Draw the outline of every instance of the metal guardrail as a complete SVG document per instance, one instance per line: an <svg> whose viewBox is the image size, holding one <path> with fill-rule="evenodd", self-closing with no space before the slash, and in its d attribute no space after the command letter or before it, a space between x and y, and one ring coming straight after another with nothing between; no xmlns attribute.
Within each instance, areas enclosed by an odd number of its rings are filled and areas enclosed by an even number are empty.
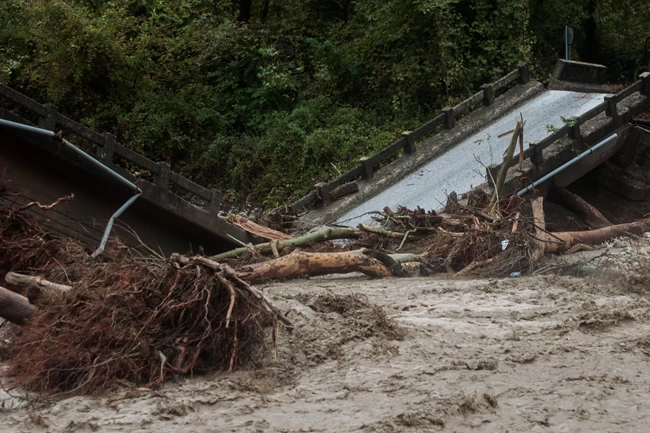
<svg viewBox="0 0 650 433"><path fill-rule="evenodd" d="M368 180L372 178L379 167L383 165L402 152L407 155L417 152L416 141L428 136L442 128L448 130L454 128L457 120L465 116L475 109L480 106L489 106L493 104L497 95L510 84L516 81L520 84L525 84L530 80L529 67L521 63L517 68L495 82L483 85L480 91L453 107L444 108L439 115L413 131L405 131L401 137L372 156L361 158L357 166L329 182L316 184L311 192L288 206L290 212L294 214L320 206L327 206L331 201L332 192L342 185L358 179Z"/></svg>
<svg viewBox="0 0 650 433"><path fill-rule="evenodd" d="M153 184L168 191L169 185L173 185L207 202L206 210L216 213L220 209L222 194L218 190L205 188L171 171L169 165L163 162L157 163L134 151L117 143L113 135L109 133L100 134L61 114L56 106L51 104L41 104L5 85L0 85L0 96L24 108L38 116L38 127L52 131L56 131L59 127L67 132L87 140L96 145L96 158L100 161L131 181L137 178L127 169L118 165L115 160L116 156L142 169L150 172L153 177Z"/></svg>
<svg viewBox="0 0 650 433"><path fill-rule="evenodd" d="M566 124L541 141L529 143L529 147L524 152L524 160L530 159L533 164L540 167L544 162L543 151L558 140L568 136L570 140L577 141L582 139L581 126L600 115L604 113L611 119L615 126L621 125L621 118L617 108L618 103L638 92L650 99L650 72L645 72L639 76L637 81L618 93L604 96L604 102L591 109L579 116L569 119L570 123ZM503 163L489 166L487 178L494 177L503 165ZM515 155L511 161L507 164L508 169L518 164L520 159L519 155Z"/></svg>

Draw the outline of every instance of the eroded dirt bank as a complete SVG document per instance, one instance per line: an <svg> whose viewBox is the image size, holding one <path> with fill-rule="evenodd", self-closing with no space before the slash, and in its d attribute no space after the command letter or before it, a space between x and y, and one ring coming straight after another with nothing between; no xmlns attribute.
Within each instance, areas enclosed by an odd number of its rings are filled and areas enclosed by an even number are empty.
<svg viewBox="0 0 650 433"><path fill-rule="evenodd" d="M155 391L145 389L129 390L101 398L74 397L51 404L15 407L16 400L5 399L0 415L3 432L307 432L435 432L439 431L522 432L647 432L650 418L650 306L643 282L614 278L543 277L472 281L420 279L369 280L356 278L316 279L266 286L265 291L298 327L292 335L281 334L278 363L271 362L257 371L190 380Z"/></svg>

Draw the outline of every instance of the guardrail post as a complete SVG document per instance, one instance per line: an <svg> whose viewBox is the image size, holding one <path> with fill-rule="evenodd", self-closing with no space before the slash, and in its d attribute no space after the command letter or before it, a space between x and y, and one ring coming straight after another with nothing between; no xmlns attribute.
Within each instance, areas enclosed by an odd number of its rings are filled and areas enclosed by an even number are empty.
<svg viewBox="0 0 650 433"><path fill-rule="evenodd" d="M411 131L403 131L402 135L405 141L404 146L404 151L409 154L415 153L416 152L416 148L415 143L411 135Z"/></svg>
<svg viewBox="0 0 650 433"><path fill-rule="evenodd" d="M362 167L363 169L362 173L362 177L364 180L368 180L372 178L374 174L373 166L372 166L368 157L363 157L359 159L359 163Z"/></svg>
<svg viewBox="0 0 650 433"><path fill-rule="evenodd" d="M524 63L520 63L518 66L518 69L520 73L519 82L521 84L526 84L529 80L530 82L530 74L528 65Z"/></svg>
<svg viewBox="0 0 650 433"><path fill-rule="evenodd" d="M616 94L605 95L604 99L607 105L606 108L606 115L612 118L614 124L618 124L619 117L617 109L618 98Z"/></svg>
<svg viewBox="0 0 650 433"><path fill-rule="evenodd" d="M221 207L222 198L222 194L219 190L215 189L211 189L211 198L209 203L208 204L208 208L207 210L211 213L218 213Z"/></svg>
<svg viewBox="0 0 650 433"><path fill-rule="evenodd" d="M641 93L646 96L650 98L650 72L645 72L641 74L640 74L638 78L643 81L643 87Z"/></svg>
<svg viewBox="0 0 650 433"><path fill-rule="evenodd" d="M535 166L540 167L543 163L543 150L539 144L538 142L530 142L529 144L529 148L532 149L532 153L530 157L531 163L533 163Z"/></svg>
<svg viewBox="0 0 650 433"><path fill-rule="evenodd" d="M315 185L317 192L321 199L323 207L329 204L330 202L330 197L328 185L326 183L320 182Z"/></svg>
<svg viewBox="0 0 650 433"><path fill-rule="evenodd" d="M453 107L446 107L441 110L442 112L445 116L445 126L444 124L445 129L452 129L455 127L456 121Z"/></svg>
<svg viewBox="0 0 650 433"><path fill-rule="evenodd" d="M154 184L159 187L167 190L169 186L170 168L169 164L163 162L158 163L160 169L160 173L154 175Z"/></svg>
<svg viewBox="0 0 650 433"><path fill-rule="evenodd" d="M486 167L486 175L487 183L493 187L494 187L494 182L496 179L501 166L500 164L492 164Z"/></svg>
<svg viewBox="0 0 650 433"><path fill-rule="evenodd" d="M580 124L578 123L578 119L575 117L573 117L569 119L572 124L573 125L569 127L569 131L568 135L571 140L580 140L582 137L580 128Z"/></svg>
<svg viewBox="0 0 650 433"><path fill-rule="evenodd" d="M56 123L55 114L58 113L58 107L55 105L47 103L49 104L43 104L47 111L47 116L39 116L38 125L40 128L52 131L56 128Z"/></svg>
<svg viewBox="0 0 650 433"><path fill-rule="evenodd" d="M492 84L484 84L480 87L483 92L483 105L488 106L492 105L494 103L495 99L495 95L494 88Z"/></svg>
<svg viewBox="0 0 650 433"><path fill-rule="evenodd" d="M115 138L112 134L108 133L104 133L104 140L103 147L97 147L97 155L99 160L105 164L109 164L113 162L113 159L116 142Z"/></svg>

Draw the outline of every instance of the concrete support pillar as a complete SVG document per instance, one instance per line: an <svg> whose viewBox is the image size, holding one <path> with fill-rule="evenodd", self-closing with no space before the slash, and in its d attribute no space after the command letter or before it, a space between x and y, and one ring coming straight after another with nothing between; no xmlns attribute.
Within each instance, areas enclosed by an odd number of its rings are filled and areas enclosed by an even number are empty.
<svg viewBox="0 0 650 433"><path fill-rule="evenodd" d="M492 187L494 187L494 181L496 181L501 165L499 164L492 164L486 167L486 179L488 184Z"/></svg>
<svg viewBox="0 0 650 433"><path fill-rule="evenodd" d="M411 135L411 131L406 131L402 133L402 135L405 141L404 145L404 149L405 153L410 154L415 153L416 151L415 141L413 139Z"/></svg>
<svg viewBox="0 0 650 433"><path fill-rule="evenodd" d="M442 112L445 116L445 126L444 124L445 129L452 129L455 127L456 121L453 107L446 107L441 110Z"/></svg>
<svg viewBox="0 0 650 433"><path fill-rule="evenodd" d="M494 103L495 99L495 95L494 88L492 84L485 84L481 86L481 90L483 91L483 105L488 106L492 105Z"/></svg>
<svg viewBox="0 0 650 433"><path fill-rule="evenodd" d="M638 78L643 81L643 88L641 92L644 96L650 97L650 72L645 72L641 74L640 74Z"/></svg>
<svg viewBox="0 0 650 433"><path fill-rule="evenodd" d="M531 155L530 158L531 161L535 166L540 167L543 163L543 151L540 146L538 142L530 142L529 144L529 148L533 150Z"/></svg>
<svg viewBox="0 0 650 433"><path fill-rule="evenodd" d="M49 130L50 131L54 131L56 127L56 120L55 116L58 112L58 106L51 104L43 104L47 111L47 116L40 116L38 122L38 126L43 129Z"/></svg>
<svg viewBox="0 0 650 433"><path fill-rule="evenodd" d="M98 159L105 164L109 164L113 162L113 159L116 142L115 138L112 134L108 133L104 133L104 142L103 147L97 147L97 153Z"/></svg>
<svg viewBox="0 0 650 433"><path fill-rule="evenodd" d="M580 126L576 117L572 117L574 118L569 119L573 124L575 121L575 124L569 128L569 138L572 140L580 140L582 137L581 133Z"/></svg>
<svg viewBox="0 0 650 433"><path fill-rule="evenodd" d="M329 204L331 200L330 199L329 188L327 184L322 182L315 184L315 189L316 189L321 199L322 206L325 206Z"/></svg>
<svg viewBox="0 0 650 433"><path fill-rule="evenodd" d="M208 204L208 209L207 209L210 213L217 214L219 211L221 207L222 198L222 194L219 190L215 189L211 189L211 198L209 203Z"/></svg>
<svg viewBox="0 0 650 433"><path fill-rule="evenodd" d="M159 166L160 173L154 175L154 184L160 188L167 190L169 186L169 179L171 170L169 164L160 161Z"/></svg>
<svg viewBox="0 0 650 433"><path fill-rule="evenodd" d="M519 82L521 84L526 84L529 80L530 82L530 74L528 65L524 63L520 63L518 66L518 69L520 73Z"/></svg>
<svg viewBox="0 0 650 433"><path fill-rule="evenodd" d="M362 173L362 177L364 180L368 180L372 178L374 175L374 171L372 166L368 157L363 157L359 159L359 163L360 165L363 169Z"/></svg>
<svg viewBox="0 0 650 433"><path fill-rule="evenodd" d="M617 109L617 104L618 100L617 95L613 94L605 95L604 99L607 104L606 111L606 115L613 119L614 124L619 124L619 115Z"/></svg>

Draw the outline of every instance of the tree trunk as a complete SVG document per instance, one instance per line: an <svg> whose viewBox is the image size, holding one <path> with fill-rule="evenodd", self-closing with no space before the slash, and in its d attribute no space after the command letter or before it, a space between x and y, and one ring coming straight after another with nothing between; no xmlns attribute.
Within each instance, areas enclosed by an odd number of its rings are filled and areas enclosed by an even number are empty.
<svg viewBox="0 0 650 433"><path fill-rule="evenodd" d="M543 257L546 250L547 236L545 225L545 217L543 207L543 197L539 197L531 201L531 204L533 216L533 221L536 229L537 247L533 253L533 260L538 260Z"/></svg>
<svg viewBox="0 0 650 433"><path fill-rule="evenodd" d="M617 237L628 235L641 235L645 232L650 231L650 218L630 223L616 225L594 230L578 232L561 232L553 233L548 238L551 242L546 243L545 250L550 253L561 252L566 250L577 244L592 245L598 245Z"/></svg>
<svg viewBox="0 0 650 433"><path fill-rule="evenodd" d="M512 136L511 141L504 156L502 165L499 170L495 184L495 191L490 204L495 204L500 199L500 195L502 192L510 163L513 157L519 135L522 133L523 126L523 122L517 121L516 127Z"/></svg>
<svg viewBox="0 0 650 433"><path fill-rule="evenodd" d="M247 22L249 21L251 16L252 0L239 0L239 11L240 9L239 15L237 19L241 22Z"/></svg>
<svg viewBox="0 0 650 433"><path fill-rule="evenodd" d="M300 237L288 240L277 242L276 246L279 248L286 247L299 247L311 243L337 239L346 239L357 238L361 234L360 230L352 228L328 228L322 230L304 235ZM234 249L230 251L213 256L212 259L218 260L220 259L235 258L243 255L252 249L262 252L272 252L271 242Z"/></svg>
<svg viewBox="0 0 650 433"><path fill-rule="evenodd" d="M392 274L388 267L379 260L364 253L365 249L356 251L335 253L311 253L300 251L296 251L286 256L276 259L243 267L237 270L237 276L243 280L252 282L265 280L293 278L303 276L310 276L359 272L374 278L390 277Z"/></svg>
<svg viewBox="0 0 650 433"><path fill-rule="evenodd" d="M27 298L4 288L0 286L0 317L19 325L25 324L33 316L38 313L38 309L34 305L30 304Z"/></svg>
<svg viewBox="0 0 650 433"><path fill-rule="evenodd" d="M600 211L579 196L560 186L554 185L549 194L549 199L563 206L577 215L592 229L598 229L611 226L612 224Z"/></svg>

